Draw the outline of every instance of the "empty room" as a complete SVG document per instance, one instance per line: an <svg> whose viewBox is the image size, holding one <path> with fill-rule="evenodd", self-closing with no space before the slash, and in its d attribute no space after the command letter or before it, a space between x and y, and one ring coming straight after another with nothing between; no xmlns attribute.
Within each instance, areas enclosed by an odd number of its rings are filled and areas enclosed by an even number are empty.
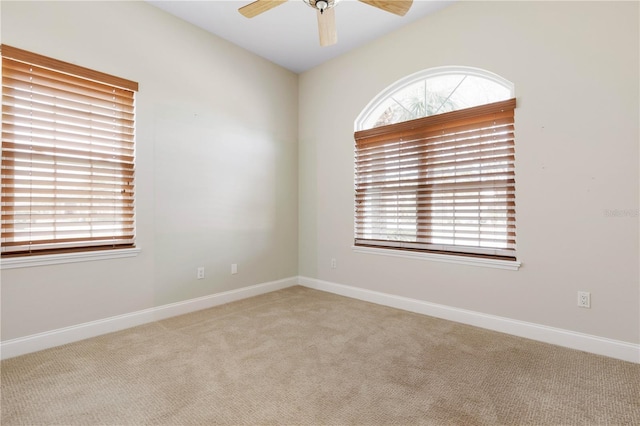
<svg viewBox="0 0 640 426"><path fill-rule="evenodd" d="M636 1L430 1L426 0L28 1L0 1L2 80L1 401L1 425L442 425L640 425L640 4Z"/></svg>

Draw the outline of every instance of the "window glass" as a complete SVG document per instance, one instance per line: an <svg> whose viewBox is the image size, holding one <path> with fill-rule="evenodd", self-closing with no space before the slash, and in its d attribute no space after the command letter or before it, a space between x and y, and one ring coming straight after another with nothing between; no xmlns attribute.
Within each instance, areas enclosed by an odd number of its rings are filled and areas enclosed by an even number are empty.
<svg viewBox="0 0 640 426"><path fill-rule="evenodd" d="M509 82L494 74L473 68L452 67L431 69L409 77L394 84L366 108L356 125L356 130L362 130L438 114L514 98L513 85Z"/></svg>

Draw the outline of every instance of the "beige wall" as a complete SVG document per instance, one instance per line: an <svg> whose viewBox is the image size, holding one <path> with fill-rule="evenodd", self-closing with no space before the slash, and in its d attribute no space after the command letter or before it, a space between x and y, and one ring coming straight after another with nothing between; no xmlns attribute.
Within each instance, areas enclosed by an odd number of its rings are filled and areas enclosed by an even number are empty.
<svg viewBox="0 0 640 426"><path fill-rule="evenodd" d="M639 41L638 2L460 2L377 41L301 75L299 89L300 275L312 278L629 342L640 343L639 244ZM374 96L402 77L427 68L448 65L480 67L503 76L514 83L517 97L516 124L517 246L521 270L509 271L356 253L352 252L353 230L353 127L355 118ZM577 290L591 291L592 309L577 308ZM623 217L608 217L606 210L622 211ZM337 269L330 269L330 258L337 258Z"/></svg>
<svg viewBox="0 0 640 426"><path fill-rule="evenodd" d="M634 343L640 342L639 239L638 216L608 217L605 210L636 212L639 206L639 60L638 3L461 2L313 70L297 76L141 2L1 2L2 42L140 82L137 137L137 207L139 256L134 258L1 271L2 336L5 340L297 275L348 285ZM442 65L464 65L487 69L515 82L518 104L516 120L518 255L524 266L517 272L353 253L353 122L365 105L388 85L416 71ZM592 292L592 309L576 308L576 291ZM207 267L207 279L195 280L196 266ZM239 263L239 275L229 275L230 263ZM337 258L338 269L330 269L330 258Z"/></svg>
<svg viewBox="0 0 640 426"><path fill-rule="evenodd" d="M3 43L140 82L137 98L137 241L143 252L135 258L7 270L1 270L2 340L6 340L229 290L297 275L297 75L281 68L142 2L1 2ZM206 266L206 280L195 280L197 266ZM230 263L238 263L239 274L230 275Z"/></svg>

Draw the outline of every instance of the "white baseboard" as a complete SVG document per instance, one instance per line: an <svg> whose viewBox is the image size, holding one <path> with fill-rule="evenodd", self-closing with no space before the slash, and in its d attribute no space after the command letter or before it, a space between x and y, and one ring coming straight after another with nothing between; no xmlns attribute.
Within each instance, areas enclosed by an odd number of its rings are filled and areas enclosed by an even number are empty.
<svg viewBox="0 0 640 426"><path fill-rule="evenodd" d="M0 359L5 359L61 345L200 310L290 287L298 284L307 287L386 306L431 316L570 348L636 363L640 363L640 345L537 324L436 304L428 302L305 277L293 277L156 307L41 333L0 342Z"/></svg>
<svg viewBox="0 0 640 426"><path fill-rule="evenodd" d="M264 283L243 288L210 295L116 316L32 335L0 342L0 359L5 359L73 342L172 317L267 293L289 287L297 285L298 281L297 276L276 281Z"/></svg>
<svg viewBox="0 0 640 426"><path fill-rule="evenodd" d="M299 277L299 284L303 286L373 303L453 321L543 342L636 363L640 363L640 344L635 344L537 324L431 303L420 300L408 298L305 277Z"/></svg>

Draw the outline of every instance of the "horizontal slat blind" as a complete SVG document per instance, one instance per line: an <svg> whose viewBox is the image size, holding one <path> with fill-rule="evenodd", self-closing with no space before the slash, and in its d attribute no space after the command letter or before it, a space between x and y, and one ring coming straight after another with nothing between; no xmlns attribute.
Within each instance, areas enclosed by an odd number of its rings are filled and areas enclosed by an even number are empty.
<svg viewBox="0 0 640 426"><path fill-rule="evenodd" d="M356 132L355 195L355 244L405 249L449 252L463 254L515 258L515 226L514 119L515 99L495 103Z"/></svg>
<svg viewBox="0 0 640 426"><path fill-rule="evenodd" d="M134 191L134 91L138 89L136 83L3 45L2 50L2 226L1 231L2 255L23 255L85 250L133 247L135 235Z"/></svg>

